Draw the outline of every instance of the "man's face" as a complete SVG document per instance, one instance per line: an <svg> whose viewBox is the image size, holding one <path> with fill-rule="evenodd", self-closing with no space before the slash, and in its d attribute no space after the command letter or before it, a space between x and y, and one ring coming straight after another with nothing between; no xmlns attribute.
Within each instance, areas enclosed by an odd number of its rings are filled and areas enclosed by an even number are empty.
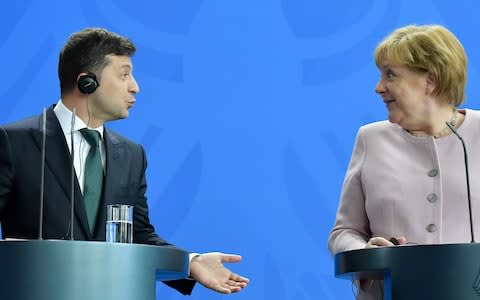
<svg viewBox="0 0 480 300"><path fill-rule="evenodd" d="M88 101L89 109L91 117L102 122L119 119L126 118L129 114L128 110L134 105L135 100L135 96L139 91L139 87L133 76L133 66L129 56L106 55L108 62L101 72L99 81L100 85Z"/></svg>

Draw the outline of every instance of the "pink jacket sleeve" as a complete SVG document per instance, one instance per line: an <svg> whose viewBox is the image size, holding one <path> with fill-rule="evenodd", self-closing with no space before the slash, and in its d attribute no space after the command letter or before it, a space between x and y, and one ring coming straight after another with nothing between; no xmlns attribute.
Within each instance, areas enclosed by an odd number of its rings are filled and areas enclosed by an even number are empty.
<svg viewBox="0 0 480 300"><path fill-rule="evenodd" d="M362 128L360 128L356 138L354 149L352 155L346 174L343 185L339 207L337 213L335 224L330 234L328 244L329 249L332 255L345 251L364 248L371 235L369 227L369 222L365 208L365 197L362 185L362 169L367 150Z"/></svg>

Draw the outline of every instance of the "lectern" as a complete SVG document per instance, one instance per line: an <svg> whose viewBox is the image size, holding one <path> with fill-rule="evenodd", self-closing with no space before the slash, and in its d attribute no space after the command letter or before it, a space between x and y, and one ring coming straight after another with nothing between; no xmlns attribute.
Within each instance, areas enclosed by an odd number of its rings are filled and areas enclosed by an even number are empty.
<svg viewBox="0 0 480 300"><path fill-rule="evenodd" d="M175 248L146 245L97 242L51 240L20 241L0 241L0 299L5 300L97 300L113 299L118 300L134 299L145 300L155 300L155 293L156 281L179 279L187 277L188 263L188 254Z"/></svg>
<svg viewBox="0 0 480 300"><path fill-rule="evenodd" d="M409 245L348 251L340 253L335 256L335 275L340 278L355 279L385 279L384 299L403 300L429 299L442 300L480 300L480 244L445 244L443 245Z"/></svg>

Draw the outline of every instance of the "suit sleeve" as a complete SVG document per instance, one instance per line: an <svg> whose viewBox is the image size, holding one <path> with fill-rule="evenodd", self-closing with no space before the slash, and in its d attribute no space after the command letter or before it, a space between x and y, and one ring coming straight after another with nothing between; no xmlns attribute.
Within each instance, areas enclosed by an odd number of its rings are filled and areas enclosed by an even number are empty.
<svg viewBox="0 0 480 300"><path fill-rule="evenodd" d="M371 234L368 219L365 208L365 196L362 185L362 168L365 160L366 152L366 146L364 134L361 128L358 132L354 148L344 181L339 205L336 217L336 222L330 234L328 244L330 252L334 255L340 252L351 250L364 248Z"/></svg>
<svg viewBox="0 0 480 300"><path fill-rule="evenodd" d="M156 234L154 228L149 219L147 200L145 195L147 187L145 175L147 165L145 153L143 147L139 146L143 165L137 197L134 210L134 228L135 232L134 237L134 242L137 243L157 245L162 246L175 247L160 237ZM185 279L180 280L164 281L164 283L185 295L190 295L196 282L196 281Z"/></svg>
<svg viewBox="0 0 480 300"><path fill-rule="evenodd" d="M13 176L13 166L11 154L11 149L8 138L7 132L2 128L0 128L0 222L3 218L3 215L5 207L7 203L11 196L12 191L11 191Z"/></svg>
<svg viewBox="0 0 480 300"><path fill-rule="evenodd" d="M146 193L147 185L145 176L147 164L143 148L140 146L142 166L136 200L134 210L134 228L135 232L134 237L134 242L142 244L149 244L162 246L166 246L170 245L170 244L158 236L155 232L153 225L150 223L149 216L147 201L145 194Z"/></svg>

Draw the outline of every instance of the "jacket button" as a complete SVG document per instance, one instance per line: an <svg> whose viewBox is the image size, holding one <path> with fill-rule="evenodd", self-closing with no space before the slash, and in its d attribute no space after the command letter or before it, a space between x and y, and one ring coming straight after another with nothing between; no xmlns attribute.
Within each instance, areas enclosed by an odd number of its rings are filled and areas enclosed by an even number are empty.
<svg viewBox="0 0 480 300"><path fill-rule="evenodd" d="M428 202L433 203L435 203L437 200L437 195L434 193L432 193L428 195L427 198Z"/></svg>
<svg viewBox="0 0 480 300"><path fill-rule="evenodd" d="M427 231L431 233L436 231L437 228L435 224L429 224L426 228Z"/></svg>
<svg viewBox="0 0 480 300"><path fill-rule="evenodd" d="M428 174L429 177L434 177L438 175L438 171L437 169L433 169L429 171Z"/></svg>

